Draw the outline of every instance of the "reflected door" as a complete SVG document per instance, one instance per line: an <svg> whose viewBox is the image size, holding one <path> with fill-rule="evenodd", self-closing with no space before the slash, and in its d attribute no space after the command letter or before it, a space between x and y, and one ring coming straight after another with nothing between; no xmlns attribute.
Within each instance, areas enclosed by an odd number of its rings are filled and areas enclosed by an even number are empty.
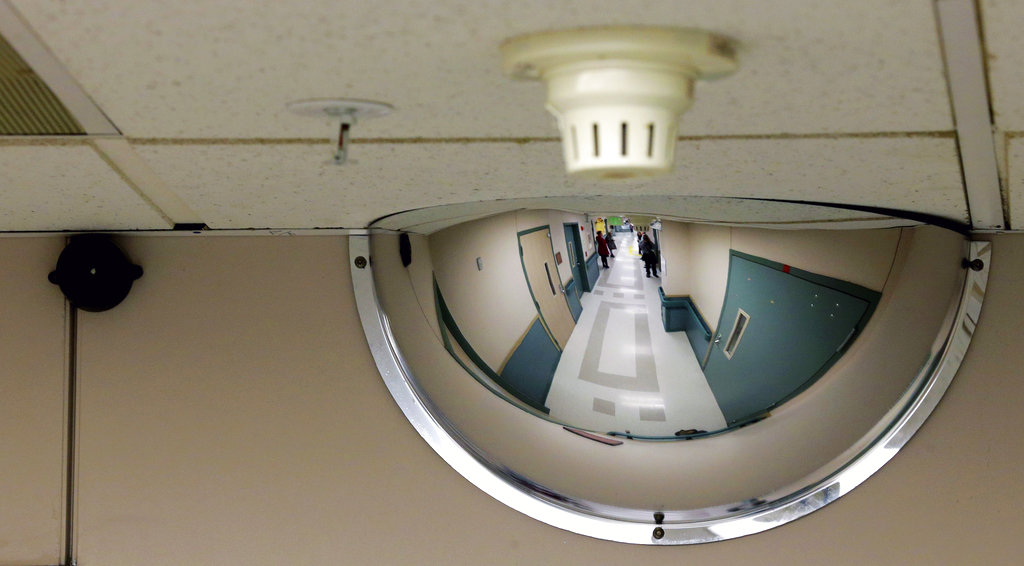
<svg viewBox="0 0 1024 566"><path fill-rule="evenodd" d="M830 367L837 353L845 347L869 306L867 301L762 264L731 255L727 292L718 327L705 370L705 376L728 423L733 425L758 416L807 387Z"/></svg>
<svg viewBox="0 0 1024 566"><path fill-rule="evenodd" d="M563 287L570 311L574 321L578 320L582 311L581 297L583 292L589 289L585 276L585 271L581 259L582 255L578 241L578 225L573 223L563 224L566 247L566 253L572 276L571 281Z"/></svg>
<svg viewBox="0 0 1024 566"><path fill-rule="evenodd" d="M577 287L580 294L592 290L587 278L579 226L578 224L572 223L570 224L564 224L564 228L566 243L574 279L577 283Z"/></svg>
<svg viewBox="0 0 1024 566"><path fill-rule="evenodd" d="M541 318L559 349L563 349L575 325L558 274L550 238L550 229L545 228L519 233L520 251L524 272L532 295Z"/></svg>

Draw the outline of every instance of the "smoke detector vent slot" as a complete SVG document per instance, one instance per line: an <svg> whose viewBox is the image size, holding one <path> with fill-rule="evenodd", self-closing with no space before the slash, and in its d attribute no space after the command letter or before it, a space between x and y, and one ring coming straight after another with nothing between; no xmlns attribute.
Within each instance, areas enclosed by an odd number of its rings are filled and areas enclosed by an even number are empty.
<svg viewBox="0 0 1024 566"><path fill-rule="evenodd" d="M602 27L533 34L508 40L501 46L505 72L514 78L543 80L548 86L547 109L557 117L563 140L563 153L568 174L601 178L622 178L663 174L672 170L679 117L693 102L694 81L727 75L737 68L731 43L723 37L702 30L656 27ZM647 136L629 135L630 131L637 133L646 131ZM593 148L592 152L581 152L579 148Z"/></svg>

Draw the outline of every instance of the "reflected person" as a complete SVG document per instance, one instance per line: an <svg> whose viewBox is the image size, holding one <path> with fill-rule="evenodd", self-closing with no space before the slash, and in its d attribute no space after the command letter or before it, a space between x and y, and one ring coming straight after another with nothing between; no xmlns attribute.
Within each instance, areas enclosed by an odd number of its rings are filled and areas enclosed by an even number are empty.
<svg viewBox="0 0 1024 566"><path fill-rule="evenodd" d="M655 245L647 234L644 234L640 247L641 258L644 263L647 278L650 278L653 270L654 277L659 277L658 270L658 251Z"/></svg>
<svg viewBox="0 0 1024 566"><path fill-rule="evenodd" d="M596 231L596 237L598 249L598 255L600 256L604 269L609 267L607 259L610 254L610 250L606 241L602 234L602 231Z"/></svg>

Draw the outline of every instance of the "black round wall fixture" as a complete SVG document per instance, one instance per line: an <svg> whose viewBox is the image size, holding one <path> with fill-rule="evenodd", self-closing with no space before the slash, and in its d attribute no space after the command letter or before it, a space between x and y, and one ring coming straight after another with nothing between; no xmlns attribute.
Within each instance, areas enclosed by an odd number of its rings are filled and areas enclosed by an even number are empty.
<svg viewBox="0 0 1024 566"><path fill-rule="evenodd" d="M96 312L106 311L120 304L129 293L134 281L142 276L143 271L141 267L132 263L116 245L106 235L89 234L71 237L69 242L59 256L56 269L47 276L50 282L59 285L61 290L72 306L85 311Z"/></svg>

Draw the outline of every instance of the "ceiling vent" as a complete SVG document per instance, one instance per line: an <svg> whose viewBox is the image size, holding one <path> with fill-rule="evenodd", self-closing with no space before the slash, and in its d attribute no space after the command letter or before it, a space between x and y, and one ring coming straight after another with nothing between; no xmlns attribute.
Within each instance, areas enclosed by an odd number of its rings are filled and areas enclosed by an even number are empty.
<svg viewBox="0 0 1024 566"><path fill-rule="evenodd" d="M544 80L548 86L547 108L558 120L567 172L579 176L608 179L658 175L672 171L679 118L692 104L695 80L720 77L735 71L737 66L731 42L722 36L695 29L632 26L591 28L533 34L510 39L501 46L504 72L513 78Z"/></svg>
<svg viewBox="0 0 1024 566"><path fill-rule="evenodd" d="M84 130L44 82L29 66L18 53L4 38L0 36L0 135L74 135L85 134Z"/></svg>

